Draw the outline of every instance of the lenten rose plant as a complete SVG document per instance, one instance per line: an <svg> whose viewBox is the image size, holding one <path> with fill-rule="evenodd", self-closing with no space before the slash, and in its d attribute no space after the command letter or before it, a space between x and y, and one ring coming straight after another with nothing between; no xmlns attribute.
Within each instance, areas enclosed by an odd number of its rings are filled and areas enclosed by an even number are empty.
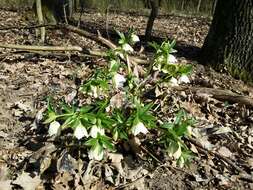
<svg viewBox="0 0 253 190"><path fill-rule="evenodd" d="M48 131L49 135L57 137L66 135L72 132L73 142L77 141L87 150L86 154L89 159L99 161L107 158L107 153L121 151L124 143L128 143L130 138L139 138L143 141L149 138L148 136L153 136L152 143L165 148L164 153L177 161L180 166L186 164L191 156L189 149L183 142L182 137L189 135L189 130L193 123L186 113L180 111L176 117L175 122L169 124L165 118L161 118L154 109L161 106L149 101L145 98L146 82L149 77L155 72L161 72L161 80L167 81L171 86L176 86L191 83L188 77L191 67L185 65L181 65L173 53L177 52L173 49L175 42L164 41L161 45L154 43L150 44L155 50L154 62L150 71L146 68L143 70L147 72L143 77L139 77L138 67L127 59L129 55L134 52L134 45L141 40L131 28L127 34L117 32L120 38L118 42L118 47L108 51L107 55L108 65L98 68L84 81L79 90L81 95L70 106L70 103L56 103L48 102L48 108L45 123L49 125Z"/></svg>

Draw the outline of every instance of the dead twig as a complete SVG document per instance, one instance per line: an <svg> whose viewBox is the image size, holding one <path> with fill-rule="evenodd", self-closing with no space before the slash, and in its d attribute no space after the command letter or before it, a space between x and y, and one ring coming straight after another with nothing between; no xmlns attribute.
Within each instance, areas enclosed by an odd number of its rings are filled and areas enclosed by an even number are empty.
<svg viewBox="0 0 253 190"><path fill-rule="evenodd" d="M98 30L98 34L94 34L84 30L78 28L74 26L70 25L60 24L59 27L67 30L71 32L73 32L90 39L103 45L111 49L113 49L117 48L117 46L107 39L103 37L102 36ZM140 64L148 64L149 60L145 58L145 59L134 56L129 56L129 60L133 63Z"/></svg>
<svg viewBox="0 0 253 190"><path fill-rule="evenodd" d="M126 184L120 185L114 188L115 190L120 189L125 189L125 188L130 186L134 184L138 181L144 178L145 178L151 174L149 173L148 173L144 175Z"/></svg>
<svg viewBox="0 0 253 190"><path fill-rule="evenodd" d="M142 150L143 151L150 155L151 157L159 163L162 164L162 161L161 161L152 153L146 148L145 147L141 145L140 147Z"/></svg>
<svg viewBox="0 0 253 190"><path fill-rule="evenodd" d="M37 51L82 51L83 49L81 47L77 46L41 46L25 45L8 44L1 44L0 42L0 48L18 49L24 50Z"/></svg>
<svg viewBox="0 0 253 190"><path fill-rule="evenodd" d="M174 90L181 91L189 91L198 95L205 94L209 95L213 98L222 101L228 101L232 103L237 103L252 107L253 107L253 99L247 96L237 94L232 92L228 90L211 88L196 87L182 86L178 86L180 87L175 87L171 88Z"/></svg>
<svg viewBox="0 0 253 190"><path fill-rule="evenodd" d="M8 27L0 28L0 31L5 30L19 30L32 29L44 27L57 27L57 25L53 24L44 24L40 25L26 26L20 26L22 27L18 26L12 26Z"/></svg>

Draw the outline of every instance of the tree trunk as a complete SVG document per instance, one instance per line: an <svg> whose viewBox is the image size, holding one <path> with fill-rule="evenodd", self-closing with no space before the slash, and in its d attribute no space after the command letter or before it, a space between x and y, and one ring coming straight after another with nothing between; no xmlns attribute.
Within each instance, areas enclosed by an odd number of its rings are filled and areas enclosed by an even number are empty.
<svg viewBox="0 0 253 190"><path fill-rule="evenodd" d="M44 21L45 23L54 24L55 24L61 21L64 21L72 16L73 8L73 0L40 0L42 5L42 10Z"/></svg>
<svg viewBox="0 0 253 190"><path fill-rule="evenodd" d="M36 14L37 12L36 16L37 14L39 24L42 25L44 24L44 20L42 10L42 5L41 0L36 0L35 5L36 3ZM46 34L45 29L45 27L41 27L40 30L41 43L44 43L45 41L45 32Z"/></svg>
<svg viewBox="0 0 253 190"><path fill-rule="evenodd" d="M74 5L74 0L68 0L68 5L67 3L68 11L68 19L71 19L73 15Z"/></svg>
<svg viewBox="0 0 253 190"><path fill-rule="evenodd" d="M213 0L211 12L212 17L213 16L216 8L217 2L217 0Z"/></svg>
<svg viewBox="0 0 253 190"><path fill-rule="evenodd" d="M197 13L199 13L202 1L203 0L198 0L197 11Z"/></svg>
<svg viewBox="0 0 253 190"><path fill-rule="evenodd" d="M217 70L223 71L224 70L228 72L233 76L249 82L253 82L253 0L218 0L213 19L211 27L203 45L201 53L200 61L205 64L209 64Z"/></svg>
<svg viewBox="0 0 253 190"><path fill-rule="evenodd" d="M183 11L185 6L185 0L182 0L181 7L181 11Z"/></svg>
<svg viewBox="0 0 253 190"><path fill-rule="evenodd" d="M151 10L151 11L148 21L145 34L145 40L146 42L150 40L153 26L155 19L158 15L159 5L159 0L150 0Z"/></svg>

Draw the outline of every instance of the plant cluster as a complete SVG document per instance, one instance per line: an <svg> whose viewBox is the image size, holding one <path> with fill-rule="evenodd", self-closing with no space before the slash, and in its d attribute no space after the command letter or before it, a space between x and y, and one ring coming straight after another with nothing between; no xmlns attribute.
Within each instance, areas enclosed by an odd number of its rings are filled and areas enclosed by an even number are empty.
<svg viewBox="0 0 253 190"><path fill-rule="evenodd" d="M153 109L153 103L147 103L143 95L145 91L140 86L148 80L145 80L155 72L159 72L162 80L171 84L187 83L190 82L187 76L190 71L190 66L177 64L177 60L171 53L176 52L173 48L175 41L171 43L167 41L159 45L153 42L151 45L156 51L154 59L144 77L140 77L139 66L130 61L129 56L134 51L133 46L140 39L131 29L127 35L118 32L120 37L118 48L108 51L108 66L96 69L80 88L80 92L82 92L85 101L75 101L70 105L64 102L54 106L49 100L46 119L44 123L49 125L48 133L52 136L60 136L64 130L70 129L73 133L74 138L87 148L88 155L90 159L101 160L106 158L106 152L118 152L118 145L123 142L127 142L131 138L146 138L147 134L154 132L158 135L156 140L152 140L157 144L165 148L165 152L170 156L177 160L179 165L182 166L187 162L190 155L189 150L182 140L183 136L190 134L190 129L194 122L192 118L188 117L186 113L182 110L177 114L173 123L166 122L166 120L158 122L156 113Z"/></svg>

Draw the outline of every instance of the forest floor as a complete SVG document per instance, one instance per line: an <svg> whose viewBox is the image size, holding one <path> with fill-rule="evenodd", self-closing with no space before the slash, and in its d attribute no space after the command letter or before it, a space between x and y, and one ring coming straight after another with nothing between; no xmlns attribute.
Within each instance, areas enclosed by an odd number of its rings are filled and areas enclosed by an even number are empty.
<svg viewBox="0 0 253 190"><path fill-rule="evenodd" d="M253 99L253 88L226 74L218 73L207 67L197 64L196 57L207 33L210 25L210 19L170 15L159 17L155 22L153 35L155 40L176 39L178 51L175 55L180 62L191 64L195 67L190 77L191 83L187 85L185 91L168 90L168 104L172 108L167 112L173 112L176 107L183 107L197 122L193 128L200 135L187 143L196 156L188 167L179 168L169 160L158 163L151 162L135 155L125 155L123 167L129 170L127 180L114 185L97 177L93 177L88 189L175 189L253 189L253 106L244 102L232 101L228 94L232 92L237 94L239 98ZM77 90L96 65L106 63L103 58L92 56L82 56L78 53L71 53L59 54L30 52L0 48L0 190L17 189L23 189L27 190L40 189L87 189L86 178L87 161L78 160L70 155L67 147L59 150L61 156L58 160L51 158L51 153L55 150L52 141L48 140L45 128L39 118L47 106L47 96L62 97L67 98L72 92ZM112 13L106 15L90 11L84 13L81 25L87 30L95 32L99 29L106 38L106 23L108 23L109 39L115 38L111 33L114 28L125 33L131 25L140 36L144 35L147 20L147 16ZM13 44L34 45L38 44L34 29L21 29L1 30L1 28L26 26L34 24L21 13L4 11L0 11L0 43ZM91 49L106 49L94 41L62 30L49 30L46 41L47 45L76 45ZM217 88L226 94L219 98L215 95ZM148 55L153 53L149 50Z"/></svg>

